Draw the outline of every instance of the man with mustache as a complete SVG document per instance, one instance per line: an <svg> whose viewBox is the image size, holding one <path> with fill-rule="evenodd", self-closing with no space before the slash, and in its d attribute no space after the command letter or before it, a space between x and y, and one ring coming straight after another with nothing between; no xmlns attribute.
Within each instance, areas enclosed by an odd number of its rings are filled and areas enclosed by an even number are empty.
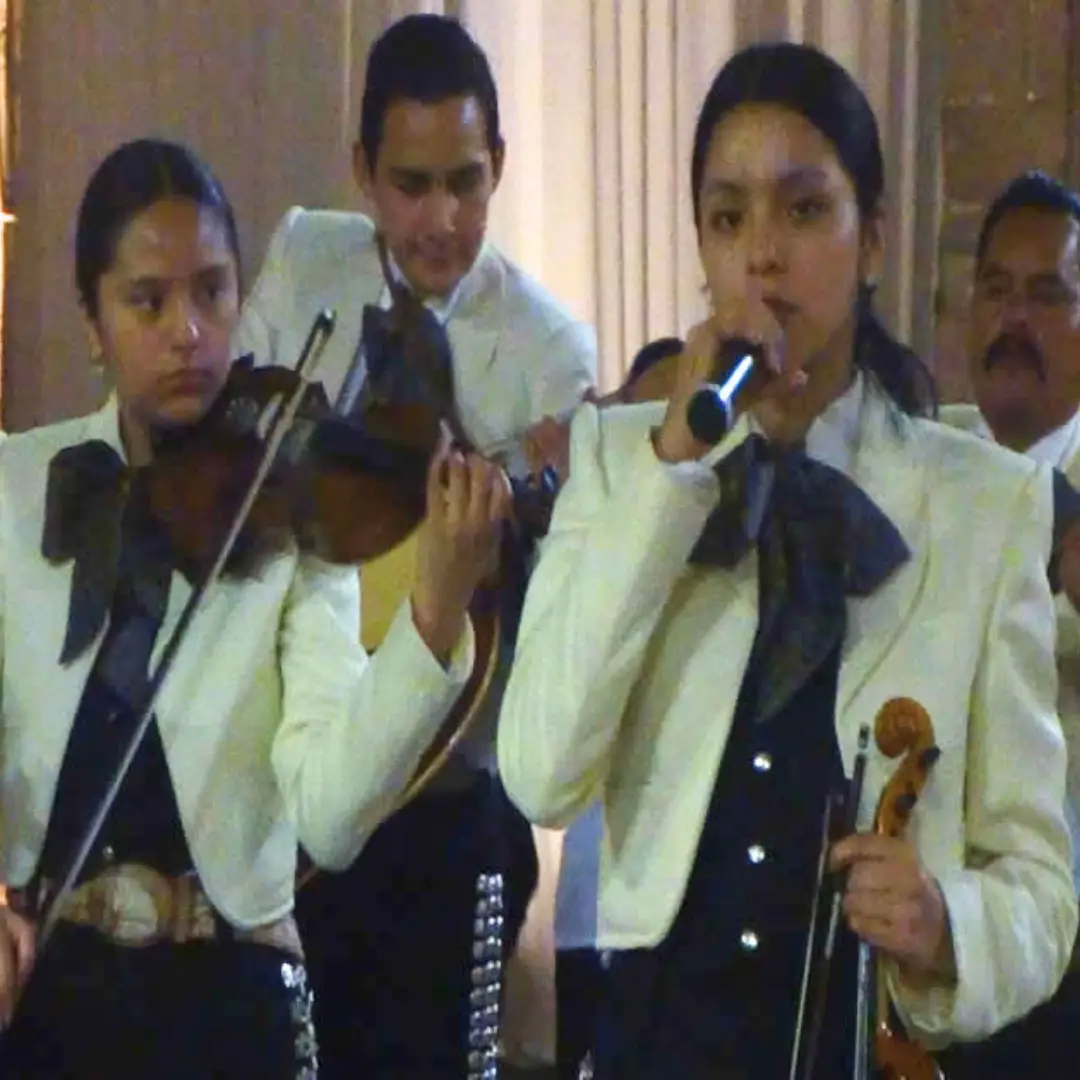
<svg viewBox="0 0 1080 1080"><path fill-rule="evenodd" d="M989 208L977 241L975 275L970 310L969 345L972 383L977 404L943 407L940 418L1054 466L1073 488L1080 487L1080 195L1042 172L1029 172L1010 183ZM1080 965L1076 956L1055 998L985 1043L966 1048L946 1070L950 1080L1023 1076L1030 1078L1059 1077L1080 1021ZM1075 518L1076 494L1063 482L1057 492L1057 554L1053 568L1064 591L1058 598L1059 712L1069 748L1069 820L1076 849L1075 875L1080 892L1080 620L1080 528L1068 528Z"/></svg>
<svg viewBox="0 0 1080 1080"><path fill-rule="evenodd" d="M253 353L260 362L293 366L314 316L324 305L337 309L338 325L316 373L332 400L352 397L377 349L364 308L389 308L391 293L421 301L420 322L450 357L454 403L463 433L483 452L494 446L543 445L542 419L574 408L594 379L595 334L486 241L488 206L501 178L505 154L496 89L486 55L455 19L419 14L395 22L374 45L369 55L353 169L374 215L290 209L270 243L264 266L244 307L236 354ZM334 1078L457 1080L466 1074L477 877L498 865L503 871L505 897L504 953L513 948L538 871L530 826L506 798L494 770L493 732L498 693L494 693L475 731L420 796L385 822L348 872L318 877L298 894L298 912L315 993L323 1077ZM364 572L365 645L376 647L380 635L371 600L379 571L367 565ZM413 349L386 367L388 371L426 363ZM524 454L511 454L507 469L523 468ZM412 565L394 553L390 566ZM404 311L420 307L406 298Z"/></svg>

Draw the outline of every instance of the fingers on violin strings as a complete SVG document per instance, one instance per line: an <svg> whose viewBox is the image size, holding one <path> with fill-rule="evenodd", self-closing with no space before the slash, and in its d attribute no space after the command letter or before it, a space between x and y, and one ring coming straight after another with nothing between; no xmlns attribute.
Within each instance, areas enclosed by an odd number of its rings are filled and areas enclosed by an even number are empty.
<svg viewBox="0 0 1080 1080"><path fill-rule="evenodd" d="M493 468L484 457L471 453L466 460L466 468L468 480L467 519L471 526L478 528L486 521L490 474Z"/></svg>
<svg viewBox="0 0 1080 1080"><path fill-rule="evenodd" d="M512 498L510 482L504 470L500 468L493 468L491 473L488 491L487 520L493 523L499 523L509 514Z"/></svg>
<svg viewBox="0 0 1080 1080"><path fill-rule="evenodd" d="M530 432L523 437L522 447L527 467L530 475L537 475L544 466L544 454L539 440L533 432Z"/></svg>
<svg viewBox="0 0 1080 1080"><path fill-rule="evenodd" d="M468 488L466 465L462 454L455 449L451 448L447 451L441 472L441 477L435 487L430 504L434 516L448 528L453 529L458 527L467 510Z"/></svg>
<svg viewBox="0 0 1080 1080"><path fill-rule="evenodd" d="M429 509L436 509L441 505L447 480L447 467L452 446L452 442L448 426L442 421L437 442L428 466L426 487L427 503Z"/></svg>

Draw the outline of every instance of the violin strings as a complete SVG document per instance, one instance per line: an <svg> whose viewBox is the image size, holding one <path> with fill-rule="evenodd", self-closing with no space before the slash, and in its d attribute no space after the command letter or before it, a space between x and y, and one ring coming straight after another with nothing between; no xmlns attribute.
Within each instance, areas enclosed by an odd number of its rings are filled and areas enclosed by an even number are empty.
<svg viewBox="0 0 1080 1080"><path fill-rule="evenodd" d="M814 1000L809 1032L806 1040L807 1050L803 1073L804 1080L810 1080L813 1074L819 1039L824 1024L829 976L839 927L843 890L842 883L834 881L828 883L831 895L829 921L814 989ZM864 783L870 733L869 725L863 725L859 731L857 752L854 762L852 778L847 786L843 835L850 835L857 830ZM810 959L816 935L819 900L825 878L822 873L816 886L807 943L807 965L804 974L804 984L809 982ZM805 1001L800 1002L791 1067L792 1080L798 1067L798 1049L801 1041ZM826 835L822 847L822 859L826 861L831 839ZM830 796L826 805L831 809L835 796Z"/></svg>

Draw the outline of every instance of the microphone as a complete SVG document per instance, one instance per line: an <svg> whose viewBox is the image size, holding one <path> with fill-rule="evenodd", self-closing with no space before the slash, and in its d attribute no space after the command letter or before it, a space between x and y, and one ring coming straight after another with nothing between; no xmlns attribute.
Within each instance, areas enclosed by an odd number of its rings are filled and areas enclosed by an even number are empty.
<svg viewBox="0 0 1080 1080"><path fill-rule="evenodd" d="M735 419L735 400L750 382L751 376L764 365L764 354L761 346L741 337L734 337L721 343L717 357L717 368L729 371L721 383L709 383L694 394L688 406L687 421L694 438L709 445L715 445L730 431Z"/></svg>

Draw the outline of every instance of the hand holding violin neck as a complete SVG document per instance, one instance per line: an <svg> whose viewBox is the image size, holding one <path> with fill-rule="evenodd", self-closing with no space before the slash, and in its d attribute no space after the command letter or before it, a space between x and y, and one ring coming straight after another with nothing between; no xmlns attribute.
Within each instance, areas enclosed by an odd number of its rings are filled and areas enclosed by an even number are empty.
<svg viewBox="0 0 1080 1080"><path fill-rule="evenodd" d="M427 485L427 513L421 529L417 554L417 578L412 597L414 618L417 629L434 654L445 661L462 633L466 612L478 588L496 563L504 519L510 509L510 487L501 469L476 454L465 455L451 446L449 437L444 435L429 466Z"/></svg>

